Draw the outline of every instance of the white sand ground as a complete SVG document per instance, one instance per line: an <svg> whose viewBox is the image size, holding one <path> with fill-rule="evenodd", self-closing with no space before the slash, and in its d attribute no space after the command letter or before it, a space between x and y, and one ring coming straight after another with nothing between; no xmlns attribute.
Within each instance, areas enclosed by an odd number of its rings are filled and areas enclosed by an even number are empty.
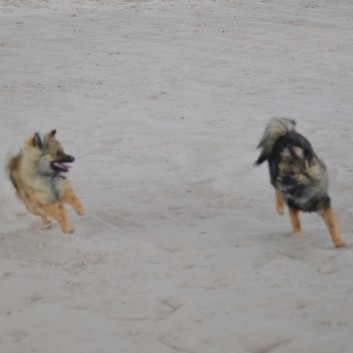
<svg viewBox="0 0 353 353"><path fill-rule="evenodd" d="M353 190L352 131L353 91L353 6L351 0L149 1L38 1L2 0L0 8L0 157L3 162L8 151L36 131L58 130L58 138L77 159L70 174L71 181L88 210L83 219L69 210L76 232L68 237L62 234L57 225L46 231L39 229L39 220L25 212L5 177L0 179L0 351L4 353L219 353L353 353L353 281L352 276ZM317 215L303 215L303 237L292 236L287 216L276 215L266 167L251 167L258 154L255 148L267 120L275 115L298 119L298 131L309 137L319 155L326 161L331 178L330 191L348 248L334 249L323 223Z"/></svg>

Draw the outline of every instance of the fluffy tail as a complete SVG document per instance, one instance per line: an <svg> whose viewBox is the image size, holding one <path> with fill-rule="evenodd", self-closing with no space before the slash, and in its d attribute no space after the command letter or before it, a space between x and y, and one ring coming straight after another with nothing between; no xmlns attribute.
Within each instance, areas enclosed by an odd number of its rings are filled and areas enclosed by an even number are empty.
<svg viewBox="0 0 353 353"><path fill-rule="evenodd" d="M261 148L262 150L260 155L255 164L258 165L262 164L265 160L269 159L272 154L273 147L277 140L283 136L291 132L295 131L296 122L293 120L285 118L274 118L269 121L266 127L263 135L257 148Z"/></svg>
<svg viewBox="0 0 353 353"><path fill-rule="evenodd" d="M16 190L18 189L16 180L14 176L14 171L17 170L20 162L21 154L21 150L16 148L17 149L13 148L9 153L7 157L6 164L5 166L7 175L12 183Z"/></svg>

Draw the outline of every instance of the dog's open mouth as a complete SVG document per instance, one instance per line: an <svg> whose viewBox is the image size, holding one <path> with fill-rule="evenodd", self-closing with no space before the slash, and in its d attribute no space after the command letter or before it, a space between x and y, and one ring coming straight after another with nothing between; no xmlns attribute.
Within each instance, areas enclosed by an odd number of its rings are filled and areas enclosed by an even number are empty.
<svg viewBox="0 0 353 353"><path fill-rule="evenodd" d="M295 188L296 187L292 184L284 185L286 184L279 184L278 186L281 192L284 193L288 193L292 192Z"/></svg>
<svg viewBox="0 0 353 353"><path fill-rule="evenodd" d="M54 171L61 172L68 172L71 167L71 166L65 163L57 161L53 161L52 163L51 161L51 166Z"/></svg>

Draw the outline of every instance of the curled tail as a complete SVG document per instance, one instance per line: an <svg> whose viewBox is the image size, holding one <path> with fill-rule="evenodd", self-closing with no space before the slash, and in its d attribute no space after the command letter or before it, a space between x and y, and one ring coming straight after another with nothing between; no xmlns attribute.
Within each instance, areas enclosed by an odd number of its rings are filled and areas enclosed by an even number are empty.
<svg viewBox="0 0 353 353"><path fill-rule="evenodd" d="M266 127L263 135L259 143L257 149L261 148L262 150L260 155L255 164L258 165L262 164L265 160L269 159L272 154L274 144L275 144L278 139L287 134L295 131L296 122L293 120L285 118L274 118L269 121Z"/></svg>

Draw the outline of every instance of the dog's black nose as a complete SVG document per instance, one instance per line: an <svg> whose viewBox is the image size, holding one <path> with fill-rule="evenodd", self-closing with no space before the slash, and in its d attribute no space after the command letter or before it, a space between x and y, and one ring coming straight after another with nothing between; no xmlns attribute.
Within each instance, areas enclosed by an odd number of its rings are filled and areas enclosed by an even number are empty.
<svg viewBox="0 0 353 353"><path fill-rule="evenodd" d="M72 156L68 155L67 158L67 162L74 162L75 158Z"/></svg>

